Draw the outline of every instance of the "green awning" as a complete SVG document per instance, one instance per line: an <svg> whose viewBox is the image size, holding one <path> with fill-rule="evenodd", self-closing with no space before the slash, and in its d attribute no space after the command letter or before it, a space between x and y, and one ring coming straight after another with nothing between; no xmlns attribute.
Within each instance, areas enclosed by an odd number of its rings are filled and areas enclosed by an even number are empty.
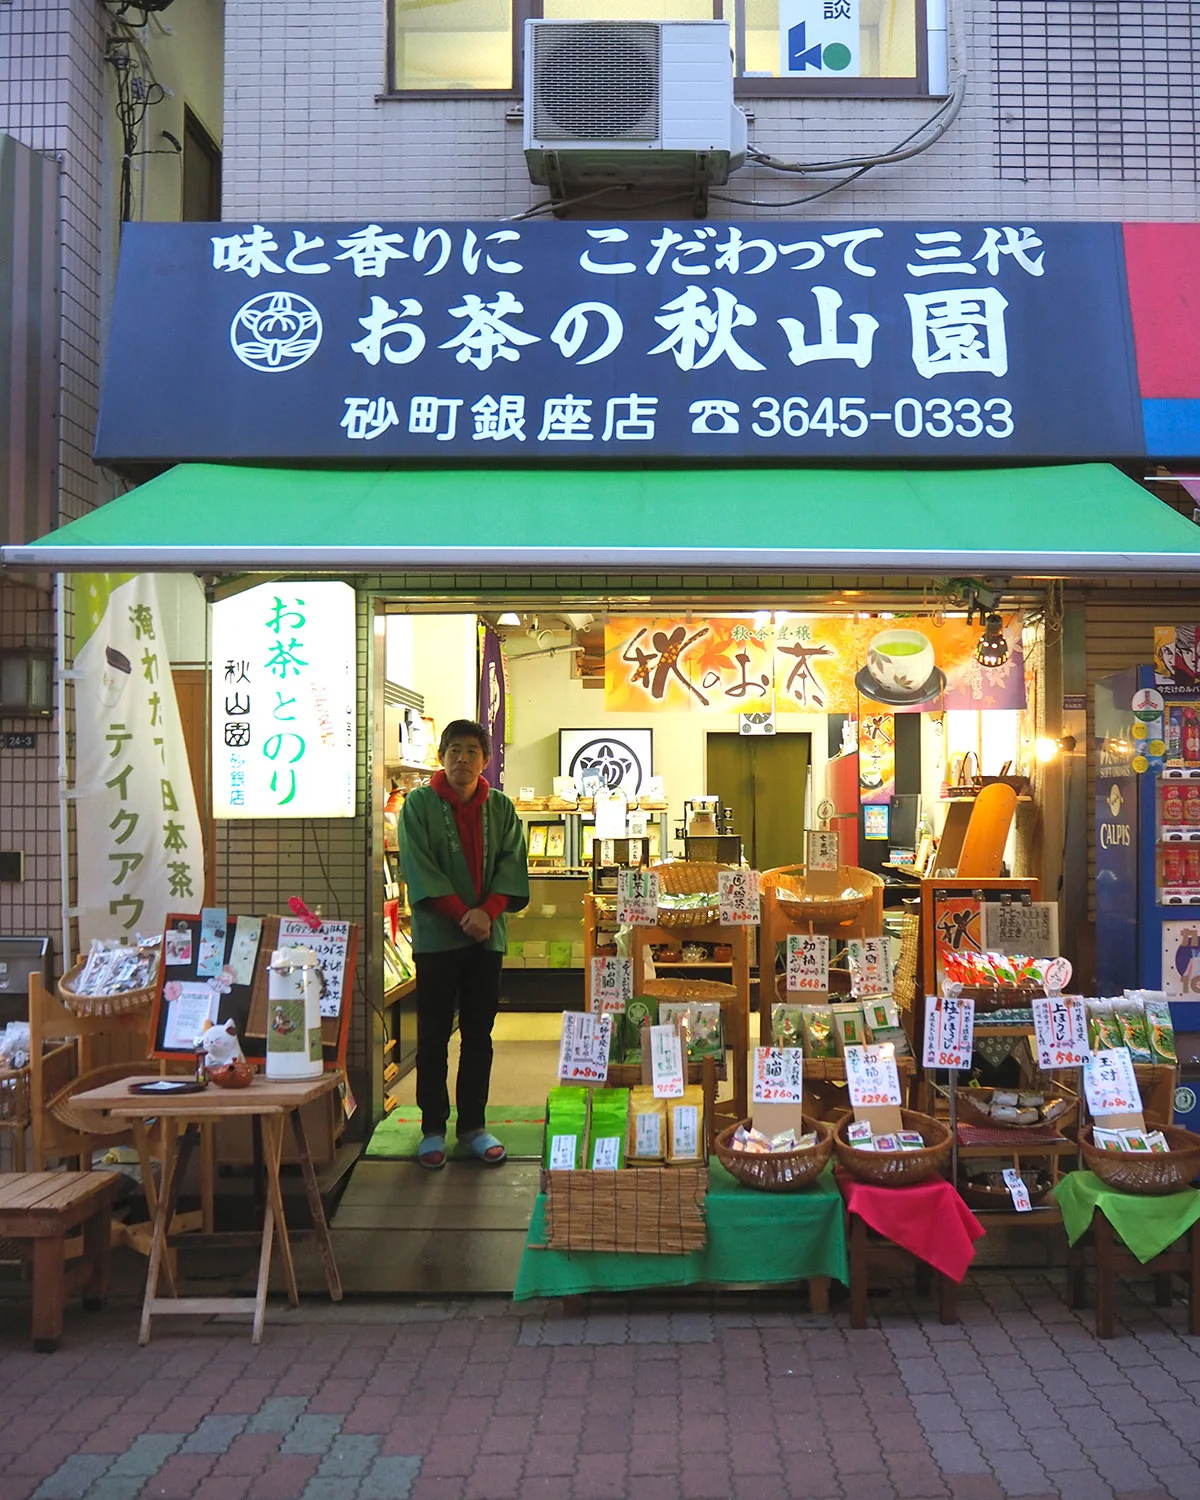
<svg viewBox="0 0 1200 1500"><path fill-rule="evenodd" d="M555 469L326 470L183 464L33 543L0 549L6 566L47 570L348 571L616 568L629 571L671 568L862 573L1193 574L1200 570L1200 530L1109 464L1001 469L884 470L768 468L651 470Z"/></svg>

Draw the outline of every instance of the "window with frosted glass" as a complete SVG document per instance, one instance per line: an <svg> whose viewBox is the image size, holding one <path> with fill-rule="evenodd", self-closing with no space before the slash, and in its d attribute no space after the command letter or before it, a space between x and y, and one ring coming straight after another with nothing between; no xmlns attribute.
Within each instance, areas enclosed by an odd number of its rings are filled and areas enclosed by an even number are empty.
<svg viewBox="0 0 1200 1500"><path fill-rule="evenodd" d="M393 0L393 88L404 91L510 90L513 86L513 0Z"/></svg>
<svg viewBox="0 0 1200 1500"><path fill-rule="evenodd" d="M833 0L797 5L787 0L739 0L735 39L736 73L743 78L793 78L823 84L846 82L852 79L915 79L918 75L918 49L917 0L852 0L844 7ZM857 32L857 49L846 46L843 37L847 24ZM805 20L807 33L799 43L794 27Z"/></svg>

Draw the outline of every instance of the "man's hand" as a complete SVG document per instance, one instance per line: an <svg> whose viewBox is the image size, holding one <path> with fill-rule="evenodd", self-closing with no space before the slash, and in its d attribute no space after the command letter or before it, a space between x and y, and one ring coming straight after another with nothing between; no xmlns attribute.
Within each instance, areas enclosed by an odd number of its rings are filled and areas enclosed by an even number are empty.
<svg viewBox="0 0 1200 1500"><path fill-rule="evenodd" d="M492 926L492 921L487 912L480 908L474 908L467 911L460 921L460 929L476 942L484 942L489 938Z"/></svg>

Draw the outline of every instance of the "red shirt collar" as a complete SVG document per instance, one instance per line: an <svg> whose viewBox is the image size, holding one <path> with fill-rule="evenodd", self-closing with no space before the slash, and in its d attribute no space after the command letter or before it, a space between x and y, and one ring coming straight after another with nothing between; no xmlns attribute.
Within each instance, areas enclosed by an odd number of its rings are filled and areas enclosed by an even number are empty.
<svg viewBox="0 0 1200 1500"><path fill-rule="evenodd" d="M483 803L489 794L490 786L485 777L481 775L474 795L469 803L463 803L449 782L444 769L439 768L434 774L430 783L433 790L445 801L456 807L472 806Z"/></svg>

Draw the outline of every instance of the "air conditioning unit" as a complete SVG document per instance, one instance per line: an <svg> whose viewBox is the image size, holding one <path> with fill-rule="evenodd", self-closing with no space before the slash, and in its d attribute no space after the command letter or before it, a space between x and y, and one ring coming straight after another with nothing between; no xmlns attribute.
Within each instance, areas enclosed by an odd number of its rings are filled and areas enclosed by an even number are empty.
<svg viewBox="0 0 1200 1500"><path fill-rule="evenodd" d="M744 163L747 139L746 117L733 103L733 76L728 22L537 20L525 22L524 148L531 179L558 200L608 185L642 187L684 183L703 195Z"/></svg>

